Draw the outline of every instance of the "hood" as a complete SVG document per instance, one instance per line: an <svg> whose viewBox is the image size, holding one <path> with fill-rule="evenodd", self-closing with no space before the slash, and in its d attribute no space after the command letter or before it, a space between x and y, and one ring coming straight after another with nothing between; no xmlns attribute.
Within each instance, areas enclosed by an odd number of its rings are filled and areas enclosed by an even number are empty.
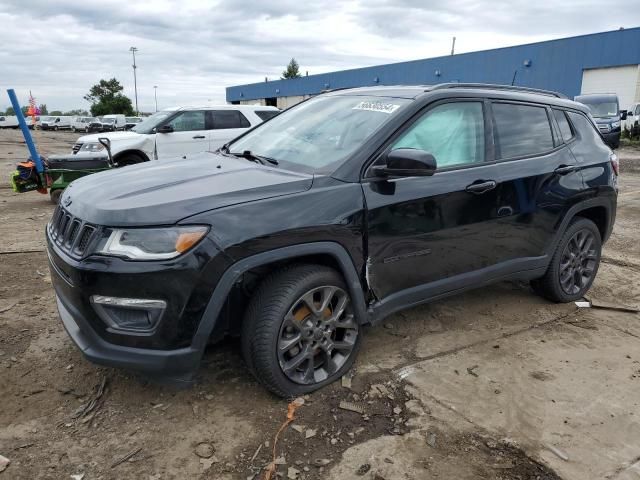
<svg viewBox="0 0 640 480"><path fill-rule="evenodd" d="M245 160L207 152L174 161L148 162L93 174L74 181L65 191L59 203L72 214L91 223L107 226L171 225L186 217L206 211L236 204L301 192L310 189L314 176L261 165Z"/></svg>
<svg viewBox="0 0 640 480"><path fill-rule="evenodd" d="M77 141L79 143L98 142L98 138L107 138L113 142L115 141L135 138L141 136L138 133L129 131L124 131L120 132L112 132L96 134L87 135L79 137Z"/></svg>

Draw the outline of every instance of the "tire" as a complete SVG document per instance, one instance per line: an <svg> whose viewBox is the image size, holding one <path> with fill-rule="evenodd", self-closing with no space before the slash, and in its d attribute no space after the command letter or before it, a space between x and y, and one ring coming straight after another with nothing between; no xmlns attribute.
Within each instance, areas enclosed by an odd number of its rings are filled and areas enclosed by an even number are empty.
<svg viewBox="0 0 640 480"><path fill-rule="evenodd" d="M136 164L141 163L145 161L142 157L136 154L132 153L127 153L119 157L115 161L118 167L122 167Z"/></svg>
<svg viewBox="0 0 640 480"><path fill-rule="evenodd" d="M59 128L57 125L53 127L54 132L55 131L58 131L59 129Z"/></svg>
<svg viewBox="0 0 640 480"><path fill-rule="evenodd" d="M71 130L74 134L76 132L76 128L74 125L72 128L71 126Z"/></svg>
<svg viewBox="0 0 640 480"><path fill-rule="evenodd" d="M359 350L362 339L362 329L353 312L351 299L344 281L339 273L329 267L309 264L298 264L275 271L267 276L252 296L243 321L241 339L243 356L251 372L260 383L274 394L284 398L297 396L314 391L340 378L351 368ZM322 309L323 301L327 306Z"/></svg>
<svg viewBox="0 0 640 480"><path fill-rule="evenodd" d="M53 204L57 205L64 190L65 189L56 189L50 191L50 199Z"/></svg>
<svg viewBox="0 0 640 480"><path fill-rule="evenodd" d="M544 276L531 282L534 291L550 301L567 303L581 299L590 288L596 276L599 266L601 256L602 242L600 232L596 225L591 220L577 216L570 223L557 246L546 272Z"/></svg>
<svg viewBox="0 0 640 480"><path fill-rule="evenodd" d="M85 133L89 133L90 132L90 128L89 127L85 127Z"/></svg>

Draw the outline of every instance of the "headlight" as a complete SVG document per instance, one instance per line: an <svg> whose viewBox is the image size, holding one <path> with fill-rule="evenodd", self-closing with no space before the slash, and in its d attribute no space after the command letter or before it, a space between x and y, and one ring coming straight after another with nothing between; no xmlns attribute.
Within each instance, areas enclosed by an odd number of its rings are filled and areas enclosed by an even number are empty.
<svg viewBox="0 0 640 480"><path fill-rule="evenodd" d="M135 260L160 260L174 258L191 249L204 238L208 231L208 226L186 226L184 227L150 228L114 229L99 246L96 253L114 256L120 256Z"/></svg>
<svg viewBox="0 0 640 480"><path fill-rule="evenodd" d="M87 142L89 143L84 143L80 150L80 151L89 152L98 152L104 150L104 146L98 142Z"/></svg>
<svg viewBox="0 0 640 480"><path fill-rule="evenodd" d="M619 128L621 126L621 122L620 121L616 121L611 123L611 127L612 129L615 128Z"/></svg>

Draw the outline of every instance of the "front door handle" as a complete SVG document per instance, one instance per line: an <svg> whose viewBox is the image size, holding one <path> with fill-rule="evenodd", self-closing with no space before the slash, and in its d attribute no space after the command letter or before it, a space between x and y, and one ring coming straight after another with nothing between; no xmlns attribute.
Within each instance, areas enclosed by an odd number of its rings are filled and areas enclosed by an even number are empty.
<svg viewBox="0 0 640 480"><path fill-rule="evenodd" d="M496 188L497 184L495 181L491 180L485 181L481 180L471 184L466 187L466 191L471 193L478 194L482 194Z"/></svg>
<svg viewBox="0 0 640 480"><path fill-rule="evenodd" d="M198 136L194 136L191 138L196 139L205 139L205 136L201 135L196 135Z"/></svg>
<svg viewBox="0 0 640 480"><path fill-rule="evenodd" d="M560 175L564 175L572 172L576 170L576 166L574 165L567 165L563 164L558 167L553 172Z"/></svg>

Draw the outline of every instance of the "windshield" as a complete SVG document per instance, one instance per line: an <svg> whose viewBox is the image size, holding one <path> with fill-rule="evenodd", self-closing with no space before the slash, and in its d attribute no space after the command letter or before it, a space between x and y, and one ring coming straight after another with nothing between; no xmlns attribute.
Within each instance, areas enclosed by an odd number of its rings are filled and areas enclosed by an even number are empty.
<svg viewBox="0 0 640 480"><path fill-rule="evenodd" d="M175 113L175 111L161 111L154 114L148 117L139 123L131 129L131 131L143 134L151 133L151 131L167 118Z"/></svg>
<svg viewBox="0 0 640 480"><path fill-rule="evenodd" d="M49 116L43 116L45 117L40 117L40 121L45 122L47 122L53 120L53 117Z"/></svg>
<svg viewBox="0 0 640 480"><path fill-rule="evenodd" d="M250 151L252 155L266 157L297 166L308 172L329 172L333 170L364 143L403 106L411 101L406 99L379 97L337 95L315 97L280 114L229 145L229 152L236 153Z"/></svg>
<svg viewBox="0 0 640 480"><path fill-rule="evenodd" d="M103 121L103 123L113 123L117 120L114 118L104 118Z"/></svg>
<svg viewBox="0 0 640 480"><path fill-rule="evenodd" d="M619 115L618 108L618 104L614 101L597 101L590 99L583 98L578 101L588 106L591 111L592 115L596 118L609 117L615 117Z"/></svg>
<svg viewBox="0 0 640 480"><path fill-rule="evenodd" d="M126 122L131 123L140 123L142 120L140 118L136 117L126 117Z"/></svg>

